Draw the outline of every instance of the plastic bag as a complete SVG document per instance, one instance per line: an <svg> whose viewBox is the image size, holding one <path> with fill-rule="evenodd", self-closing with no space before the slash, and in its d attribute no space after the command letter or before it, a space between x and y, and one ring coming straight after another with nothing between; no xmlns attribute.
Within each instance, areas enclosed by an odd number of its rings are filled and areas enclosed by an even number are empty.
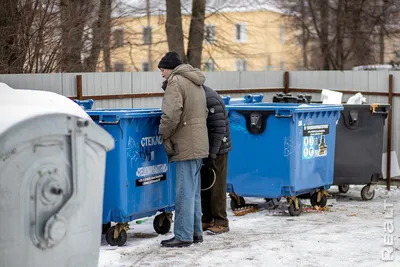
<svg viewBox="0 0 400 267"><path fill-rule="evenodd" d="M366 103L366 98L360 93L358 93L352 96L348 99L347 104L361 104Z"/></svg>

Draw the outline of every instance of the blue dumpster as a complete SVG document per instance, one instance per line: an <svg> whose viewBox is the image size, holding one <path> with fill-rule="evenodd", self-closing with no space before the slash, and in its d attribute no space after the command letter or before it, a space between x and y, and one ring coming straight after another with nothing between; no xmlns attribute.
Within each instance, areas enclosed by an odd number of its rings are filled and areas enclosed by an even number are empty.
<svg viewBox="0 0 400 267"><path fill-rule="evenodd" d="M336 124L340 117L340 113L343 109L343 105L296 104L257 103L245 105L228 105L232 142L234 147L229 156L228 167L227 190L231 195L231 204L232 210L245 205L243 197L260 197L271 199L287 197L289 202L289 213L293 216L299 215L301 211L301 201L297 198L306 195L311 196L311 200L323 207L326 203L326 195L318 193L329 188L333 182L333 175L335 147Z"/></svg>
<svg viewBox="0 0 400 267"><path fill-rule="evenodd" d="M153 223L155 231L160 234L165 234L169 232L171 225L172 213L174 209L175 187L174 175L175 169L173 164L168 164L168 159L162 144L162 140L158 132L158 128L162 112L158 109L100 109L87 111L91 118L113 136L116 148L107 154L103 210L103 232L106 236L106 241L111 245L124 245L127 239L126 234L128 227L128 222L141 218L155 215L158 211L163 213L156 216ZM111 227L111 222L118 222L116 226Z"/></svg>

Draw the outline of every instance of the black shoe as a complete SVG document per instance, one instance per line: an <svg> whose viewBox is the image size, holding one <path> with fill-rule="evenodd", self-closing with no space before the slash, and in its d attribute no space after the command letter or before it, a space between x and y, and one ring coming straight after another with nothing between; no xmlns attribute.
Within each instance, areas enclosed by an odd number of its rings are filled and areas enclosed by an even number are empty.
<svg viewBox="0 0 400 267"><path fill-rule="evenodd" d="M165 240L163 240L161 241L161 245L162 245L166 242L170 242L174 240L175 238L174 236L173 238Z"/></svg>
<svg viewBox="0 0 400 267"><path fill-rule="evenodd" d="M203 236L193 236L193 243L202 243L203 241Z"/></svg>
<svg viewBox="0 0 400 267"><path fill-rule="evenodd" d="M161 242L161 245L165 247L186 247L190 246L193 242L183 241L177 240L174 236L174 238Z"/></svg>

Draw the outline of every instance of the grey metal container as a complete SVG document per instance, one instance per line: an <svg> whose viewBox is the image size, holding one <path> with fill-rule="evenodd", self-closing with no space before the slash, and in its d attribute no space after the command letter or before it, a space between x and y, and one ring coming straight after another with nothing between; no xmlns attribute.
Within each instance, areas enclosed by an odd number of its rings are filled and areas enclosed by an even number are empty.
<svg viewBox="0 0 400 267"><path fill-rule="evenodd" d="M0 267L93 267L97 266L101 236L101 222L106 152L114 147L114 140L110 135L92 121L81 108L69 99L52 93L9 89L0 83L0 220L1 230L0 237Z"/></svg>

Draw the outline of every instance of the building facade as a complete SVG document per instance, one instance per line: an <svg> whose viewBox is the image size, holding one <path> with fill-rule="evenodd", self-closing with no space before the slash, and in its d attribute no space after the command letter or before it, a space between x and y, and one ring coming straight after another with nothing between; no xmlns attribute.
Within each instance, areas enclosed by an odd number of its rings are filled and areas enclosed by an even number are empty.
<svg viewBox="0 0 400 267"><path fill-rule="evenodd" d="M288 17L274 9L265 9L259 10L236 10L207 12L205 22L205 35L202 53L202 71L271 71L296 70L302 62L301 55L301 47L298 43L295 29L291 29L287 21ZM168 50L168 45L165 27L166 17L163 13L157 14L153 13L149 16L124 17L116 19L112 32L112 44L111 61L114 71L156 71L158 62ZM186 50L188 43L188 36L191 18L189 14L182 14L182 22ZM99 71L105 70L100 59L99 66Z"/></svg>

